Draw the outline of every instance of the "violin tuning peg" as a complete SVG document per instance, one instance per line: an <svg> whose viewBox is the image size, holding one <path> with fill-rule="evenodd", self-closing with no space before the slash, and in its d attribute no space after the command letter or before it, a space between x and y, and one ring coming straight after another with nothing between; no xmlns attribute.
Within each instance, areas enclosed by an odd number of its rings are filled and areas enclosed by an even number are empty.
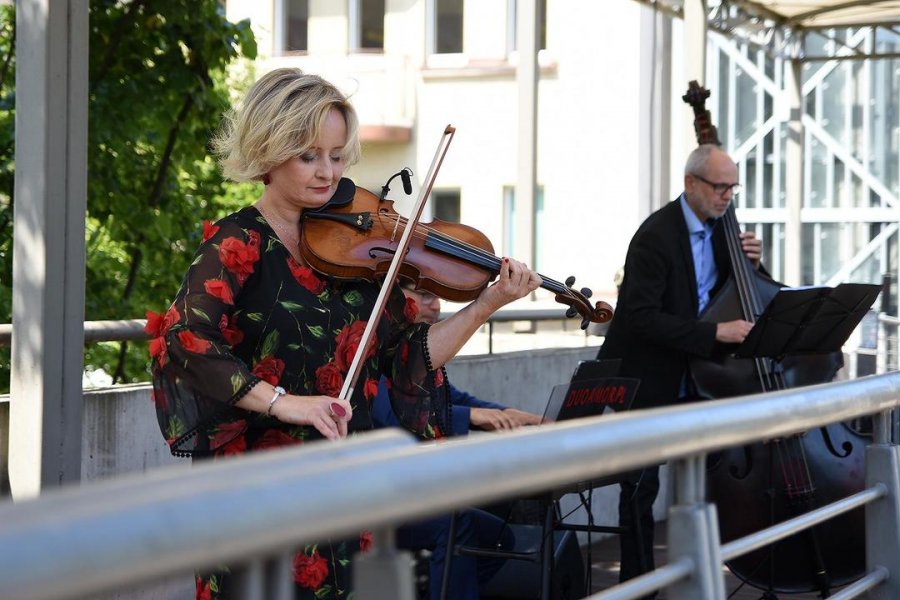
<svg viewBox="0 0 900 600"><path fill-rule="evenodd" d="M571 307L567 309L565 314L567 318L571 318L575 316L577 314L577 310L573 307Z"/></svg>
<svg viewBox="0 0 900 600"><path fill-rule="evenodd" d="M583 318L585 319L582 319L580 327L582 330L586 330L588 327L590 322L587 318Z"/></svg>
<svg viewBox="0 0 900 600"><path fill-rule="evenodd" d="M572 287L574 285L575 281L575 277L573 276L569 276L565 281L565 285L568 287Z"/></svg>
<svg viewBox="0 0 900 600"><path fill-rule="evenodd" d="M589 288L585 287L581 289L581 294L587 298L590 298L592 295L592 290Z"/></svg>

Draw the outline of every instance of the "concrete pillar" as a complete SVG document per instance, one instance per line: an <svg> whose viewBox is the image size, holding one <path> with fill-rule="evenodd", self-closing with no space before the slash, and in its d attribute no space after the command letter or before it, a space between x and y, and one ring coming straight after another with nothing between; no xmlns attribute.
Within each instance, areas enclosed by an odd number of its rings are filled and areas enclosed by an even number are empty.
<svg viewBox="0 0 900 600"><path fill-rule="evenodd" d="M21 0L17 2L16 79L17 94L13 282L13 324L9 455L10 485L16 499L37 495L43 488L81 479L82 383L84 331L85 240L88 59L88 0Z"/></svg>
<svg viewBox="0 0 900 600"><path fill-rule="evenodd" d="M670 200L671 122L671 104L673 96L671 58L672 54L671 17L661 12L644 9L641 18L641 39L652 41L641 43L640 71L650 76L641 79L640 102L646 118L640 120L639 131L640 138L638 163L640 171L639 182L640 213L638 217L641 221Z"/></svg>
<svg viewBox="0 0 900 600"><path fill-rule="evenodd" d="M789 112L788 117L785 156L785 199L786 217L784 233L785 237L784 255L785 259L784 284L791 286L801 285L802 233L801 213L803 202L804 166L804 127L802 122L803 106L802 81L802 63L797 60L786 60L784 72L786 100Z"/></svg>
<svg viewBox="0 0 900 600"><path fill-rule="evenodd" d="M537 59L538 46L538 5L536 0L517 0L517 40L518 60L517 71L518 93L518 158L515 197L515 225L514 258L526 262L532 269L536 264L534 237L535 233L536 157L537 105L538 67Z"/></svg>
<svg viewBox="0 0 900 600"><path fill-rule="evenodd" d="M707 25L707 9L705 0L684 0L683 9L684 65L684 73L685 81L680 83L679 89L687 89L688 82L696 80L700 85L706 87L705 73L706 69ZM694 117L692 110L683 111L683 120L685 148L684 157L686 158L697 146L697 142L693 127Z"/></svg>

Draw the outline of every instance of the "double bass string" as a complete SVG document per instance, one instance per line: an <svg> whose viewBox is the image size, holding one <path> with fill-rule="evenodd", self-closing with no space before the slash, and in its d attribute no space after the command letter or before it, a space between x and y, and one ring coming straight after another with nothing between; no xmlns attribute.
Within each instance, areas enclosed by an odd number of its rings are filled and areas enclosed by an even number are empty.
<svg viewBox="0 0 900 600"><path fill-rule="evenodd" d="M731 204L723 217L729 253L733 267L744 319L754 323L763 309L757 290L750 282L750 261L743 252L739 235L740 231L733 203ZM810 474L804 448L797 436L792 436L786 440L775 440L773 442L776 451L786 496L794 500L808 497L813 491ZM772 368L772 359L764 357L754 357L757 371L763 391L768 392L787 388L783 378L777 369Z"/></svg>
<svg viewBox="0 0 900 600"><path fill-rule="evenodd" d="M737 288L743 319L754 324L761 309L756 289L751 283L747 257L743 254L739 235L740 231L737 221L733 202L726 211L723 217L723 226L725 230L728 250L734 272L734 278ZM760 386L763 391L771 391L777 388L762 357L754 357L757 374L760 380Z"/></svg>

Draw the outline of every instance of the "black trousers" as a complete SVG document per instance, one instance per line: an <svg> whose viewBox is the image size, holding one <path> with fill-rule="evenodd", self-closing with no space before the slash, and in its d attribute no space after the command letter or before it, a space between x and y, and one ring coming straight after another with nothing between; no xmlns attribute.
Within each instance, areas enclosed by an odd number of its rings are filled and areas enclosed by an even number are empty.
<svg viewBox="0 0 900 600"><path fill-rule="evenodd" d="M622 582L654 569L655 565L653 554L654 536L654 522L652 507L660 489L659 474L659 464L628 473L620 484L619 511L619 525L627 529L620 537L620 557L621 563L619 580Z"/></svg>

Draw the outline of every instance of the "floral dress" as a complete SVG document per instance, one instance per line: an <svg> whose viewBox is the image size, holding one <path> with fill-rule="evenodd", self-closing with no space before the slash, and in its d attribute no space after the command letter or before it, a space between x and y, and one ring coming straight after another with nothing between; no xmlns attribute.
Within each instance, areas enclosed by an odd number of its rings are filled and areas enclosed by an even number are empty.
<svg viewBox="0 0 900 600"><path fill-rule="evenodd" d="M148 313L153 394L160 427L174 455L212 458L301 443L323 438L314 427L292 425L233 405L261 380L299 395L338 395L380 288L373 282L340 282L322 278L296 262L255 207L247 207L213 224L205 223L202 243L170 308L163 314ZM389 380L393 410L406 428L426 438L440 437L448 421L449 406L442 370L432 370L426 345L427 325L412 323L414 315L399 288L393 289L350 400L354 412L348 428L351 432L371 429L370 405L382 374ZM370 538L364 532L359 539L312 544L299 551L293 559L297 598L351 598L349 567L352 554L368 545ZM229 598L228 569L198 575L196 598Z"/></svg>

